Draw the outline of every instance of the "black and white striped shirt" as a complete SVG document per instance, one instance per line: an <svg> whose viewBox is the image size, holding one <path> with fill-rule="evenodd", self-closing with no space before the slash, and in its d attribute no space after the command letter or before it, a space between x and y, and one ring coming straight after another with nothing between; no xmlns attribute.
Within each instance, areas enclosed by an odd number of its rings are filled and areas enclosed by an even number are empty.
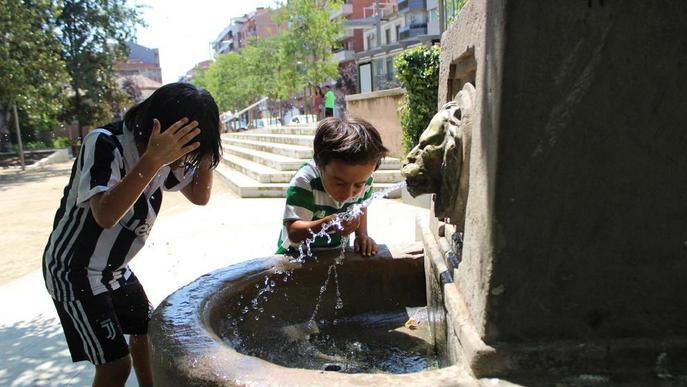
<svg viewBox="0 0 687 387"><path fill-rule="evenodd" d="M105 230L94 220L89 203L90 198L115 186L138 162L139 156L133 133L125 129L122 122L117 122L92 131L84 138L80 153L73 166L70 178L54 220L53 229L44 252L43 263L43 273L48 291L55 300L67 301L98 294L119 288L132 273L128 267L129 262L143 246L158 213L162 202L162 191L175 191L181 189L192 180L194 170L185 173L180 169L171 170L169 166L162 167L131 208L116 225Z"/></svg>

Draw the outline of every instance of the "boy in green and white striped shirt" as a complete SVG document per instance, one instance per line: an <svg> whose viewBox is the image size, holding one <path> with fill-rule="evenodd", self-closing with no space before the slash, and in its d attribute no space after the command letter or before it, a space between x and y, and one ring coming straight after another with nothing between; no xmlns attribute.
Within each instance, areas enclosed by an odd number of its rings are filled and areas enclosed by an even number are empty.
<svg viewBox="0 0 687 387"><path fill-rule="evenodd" d="M318 126L314 140L314 158L300 167L290 183L287 193L283 222L283 227L279 240L277 254L286 253L290 247L297 248L300 243L311 235L310 230L316 233L320 231L322 225L332 220L339 213L345 212L352 204L359 203L372 196L373 173L379 166L388 151L383 145L378 131L369 123L360 119L351 119L325 118ZM377 253L377 243L367 235L367 211L365 207L361 216L343 224L343 230L337 230L329 242L326 238L318 238L312 246L314 248L336 247L340 245L342 236L355 232L354 250L367 257Z"/></svg>

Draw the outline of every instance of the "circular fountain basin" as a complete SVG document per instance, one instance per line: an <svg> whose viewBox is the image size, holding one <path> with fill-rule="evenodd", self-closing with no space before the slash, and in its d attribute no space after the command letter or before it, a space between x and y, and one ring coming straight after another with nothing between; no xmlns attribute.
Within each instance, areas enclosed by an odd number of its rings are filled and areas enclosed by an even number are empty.
<svg viewBox="0 0 687 387"><path fill-rule="evenodd" d="M303 264L294 264L285 256L276 256L252 260L206 274L169 296L156 310L151 321L150 336L153 349L153 368L155 384L159 386L333 385L472 385L471 380L458 365L439 368L427 322L424 272L422 258L392 254L385 248L376 257L366 258L347 252L342 264L336 265L340 250L315 252L316 257Z"/></svg>

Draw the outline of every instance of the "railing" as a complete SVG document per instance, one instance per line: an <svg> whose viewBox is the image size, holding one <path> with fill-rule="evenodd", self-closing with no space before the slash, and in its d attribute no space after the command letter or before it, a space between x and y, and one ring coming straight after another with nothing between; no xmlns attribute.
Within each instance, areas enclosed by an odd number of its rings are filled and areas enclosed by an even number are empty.
<svg viewBox="0 0 687 387"><path fill-rule="evenodd" d="M330 16L330 20L337 19L335 18L341 17L345 17L351 15L353 12L353 5L351 4L343 4L341 9L333 10L331 11Z"/></svg>
<svg viewBox="0 0 687 387"><path fill-rule="evenodd" d="M266 105L269 97L263 97L263 98L243 109L235 113L229 112L222 113L221 119L227 130L232 130L234 131L263 126L271 126L273 120L271 117L263 118L256 117L254 113L256 110L259 112L267 110ZM267 123L267 125L257 125L260 123Z"/></svg>
<svg viewBox="0 0 687 387"><path fill-rule="evenodd" d="M332 60L336 63L338 63L355 59L354 55L354 51L350 50L343 50L335 52L334 52L332 56Z"/></svg>
<svg viewBox="0 0 687 387"><path fill-rule="evenodd" d="M401 13L412 10L426 10L426 0L398 0L398 12Z"/></svg>
<svg viewBox="0 0 687 387"><path fill-rule="evenodd" d="M427 34L427 23L421 23L419 24L413 24L409 26L406 26L400 29L399 34L400 36L400 40L408 39L419 35L423 35Z"/></svg>
<svg viewBox="0 0 687 387"><path fill-rule="evenodd" d="M382 19L385 19L397 12L398 8L397 7L397 0L380 0L379 4L380 6L380 15ZM374 17L375 15L375 5L373 2L373 5L363 8L363 18Z"/></svg>

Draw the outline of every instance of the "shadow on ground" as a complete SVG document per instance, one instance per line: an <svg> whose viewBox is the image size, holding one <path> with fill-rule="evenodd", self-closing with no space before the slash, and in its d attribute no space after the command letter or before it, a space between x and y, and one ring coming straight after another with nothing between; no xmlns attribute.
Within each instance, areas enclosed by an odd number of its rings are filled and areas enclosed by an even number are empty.
<svg viewBox="0 0 687 387"><path fill-rule="evenodd" d="M15 187L26 183L39 182L47 178L64 176L64 175L69 173L72 165L71 163L64 163L54 166L36 169L30 169L22 171L17 168L5 169L0 169L0 191Z"/></svg>
<svg viewBox="0 0 687 387"><path fill-rule="evenodd" d="M30 321L22 321L10 326L0 326L0 350L2 361L0 365L0 386L70 385L77 386L90 385L92 378L92 372L81 372L90 366L88 362L72 363L59 321L55 318L48 318L41 315Z"/></svg>

